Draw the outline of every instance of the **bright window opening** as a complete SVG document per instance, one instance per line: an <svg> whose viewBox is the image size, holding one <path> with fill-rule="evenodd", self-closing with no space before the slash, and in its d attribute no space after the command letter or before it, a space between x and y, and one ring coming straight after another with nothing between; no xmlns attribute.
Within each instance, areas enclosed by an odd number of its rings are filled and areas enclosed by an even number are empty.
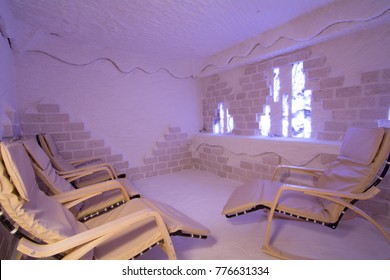
<svg viewBox="0 0 390 280"><path fill-rule="evenodd" d="M234 127L234 123L233 118L229 113L228 109L224 109L223 103L219 103L217 108L216 113L214 120L213 133L218 134L230 133L233 131Z"/></svg>
<svg viewBox="0 0 390 280"><path fill-rule="evenodd" d="M269 105L265 105L264 108L264 114L260 116L260 125L261 135L266 136L268 136L270 132L271 124L270 107Z"/></svg>
<svg viewBox="0 0 390 280"><path fill-rule="evenodd" d="M233 118L229 113L228 109L226 109L226 118L227 122L226 120L227 128L227 133L232 133L232 132L234 128L234 123Z"/></svg>
<svg viewBox="0 0 390 280"><path fill-rule="evenodd" d="M275 68L273 71L274 74L273 79L273 96L274 102L279 102L280 86L280 78L279 73L280 75L280 70L279 68Z"/></svg>
<svg viewBox="0 0 390 280"><path fill-rule="evenodd" d="M303 62L298 62L293 65L292 70L292 89L291 112L291 135L294 137L298 137L309 138L311 134L311 98L312 94L311 90L305 90L305 75L303 67Z"/></svg>
<svg viewBox="0 0 390 280"><path fill-rule="evenodd" d="M298 62L293 64L291 68L286 67L273 69L273 77L271 93L272 98L267 98L266 104L264 105L263 114L258 118L261 135L265 136L270 135L281 135L284 137L294 137L311 138L311 107L312 91L305 89L305 74L303 66L303 62ZM291 83L281 85L281 81L287 80L291 78ZM276 126L271 127L272 123Z"/></svg>
<svg viewBox="0 0 390 280"><path fill-rule="evenodd" d="M290 110L289 101L289 95L288 93L284 93L283 95L282 106L282 134L284 137L288 137L289 125L289 108Z"/></svg>

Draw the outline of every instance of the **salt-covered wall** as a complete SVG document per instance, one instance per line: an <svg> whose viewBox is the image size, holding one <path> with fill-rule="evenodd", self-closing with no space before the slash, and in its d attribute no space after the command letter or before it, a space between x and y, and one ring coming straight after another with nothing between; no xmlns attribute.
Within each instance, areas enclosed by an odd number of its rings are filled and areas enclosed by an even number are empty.
<svg viewBox="0 0 390 280"><path fill-rule="evenodd" d="M16 66L18 70L17 85L17 97L19 101L21 114L34 113L37 103L47 103L60 104L63 111L69 113L75 122L83 122L87 130L91 131L93 138L103 139L108 146L112 147L112 152L123 154L125 160L129 160L129 167L141 166L148 152L154 148L157 140L164 134L169 127L179 127L187 133L191 134L198 131L201 126L199 88L197 81L190 78L181 78L173 76L165 71L158 71L154 73L147 73L141 70L136 70L130 73L124 73L120 71L109 60L100 60L84 66L77 66L42 53L27 52L19 56L16 61Z"/></svg>
<svg viewBox="0 0 390 280"><path fill-rule="evenodd" d="M230 152L239 154L241 150L233 150L253 140L243 139L238 146L228 140L218 140L218 144L227 146L226 141L232 146L224 150L219 147L205 147L204 142L210 141L206 135L195 136L195 145L189 150L190 138L204 126L210 130L212 119L202 119L202 113L215 112L216 99L225 96L240 107L240 117L246 134L250 129L255 134L255 113L262 113L263 100L269 95L268 85L260 67L268 63L268 71L274 65L287 65L300 54L312 68L308 69L309 83L313 90L314 135L320 139L340 140L347 127L355 123L373 124L378 118L386 118L389 105L389 58L387 48L390 39L388 25L375 22L388 15L389 9L384 1L369 2L346 0L335 3L329 8L301 18L209 57L194 62L181 61L177 64L169 59L158 61L132 54L118 54L110 60L99 46L80 46L75 42L50 48L49 40L59 39L59 34L28 34L24 37L16 36L23 31L12 25L12 18L2 22L6 6L0 2L0 23L8 23L0 38L0 136L6 136L18 134L18 113L22 118L24 134L39 133L43 125L55 133L59 144L64 146L63 154L78 152L81 145L98 145L97 150L110 148L110 155L117 156L119 162L125 162L128 173L135 179L175 172L194 166L221 176L243 181L259 178L269 178L275 167L285 155L282 148L276 155L267 155L258 162L250 157L223 154ZM367 206L371 212L389 224L389 181L387 180L380 198ZM57 131L68 122L80 125L75 131ZM40 104L53 104L57 108L55 112L42 111ZM15 38L19 47L18 51L12 51L10 46ZM45 123L37 125L35 117L44 115ZM331 157L320 155L318 163L326 163ZM11 28L18 32L8 32L13 36L9 42L6 33ZM2 248L9 243L2 241L1 252L10 252ZM195 76L206 77L203 81L195 80ZM364 31L351 33L360 27ZM251 115L245 115L243 111L250 111ZM39 129L29 131L32 126Z"/></svg>
<svg viewBox="0 0 390 280"><path fill-rule="evenodd" d="M14 58L8 39L4 36L0 36L0 119L1 123L0 128L0 137L10 137L14 136L18 134L17 118L17 114L16 112L17 108L16 89L16 72Z"/></svg>
<svg viewBox="0 0 390 280"><path fill-rule="evenodd" d="M341 140L347 128L353 124L376 125L378 119L387 119L390 105L390 60L386 46L390 43L390 32L386 24L299 50L282 54L275 57L212 76L204 79L203 102L203 125L207 132L212 132L218 104L222 102L234 119L234 129L233 134L244 135L260 135L259 116L264 114L264 105L270 105L271 111L271 134L282 134L272 126L282 121L282 112L274 112L274 108L278 109L272 96L273 68L280 67L291 69L293 63L302 61L306 78L306 89L312 91L311 114L312 130L311 137L323 140ZM291 78L283 80L282 84L291 83Z"/></svg>

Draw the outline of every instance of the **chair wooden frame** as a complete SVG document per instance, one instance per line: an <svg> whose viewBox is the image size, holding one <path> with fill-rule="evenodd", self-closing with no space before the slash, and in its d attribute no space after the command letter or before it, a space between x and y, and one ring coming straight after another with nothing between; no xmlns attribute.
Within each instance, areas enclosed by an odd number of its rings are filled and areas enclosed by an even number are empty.
<svg viewBox="0 0 390 280"><path fill-rule="evenodd" d="M62 260L75 260L79 259L95 247L114 236L115 234L124 232L129 229L130 226L146 219L150 219L154 220L162 234L161 235L161 242L158 243L171 261L176 259L176 254L170 236L160 215L154 211L142 210L107 223L100 226L78 234L52 244L39 244L24 238L20 239L17 249L21 254L36 258L44 258L51 257L58 254L66 253ZM148 250L149 246L144 249ZM150 246L154 246L154 244L150 244Z"/></svg>
<svg viewBox="0 0 390 280"><path fill-rule="evenodd" d="M107 180L112 179L117 179L118 175L111 164L107 163L100 157L90 157L72 160L66 161L70 165L75 169L69 170L64 170L61 166L57 161L56 156L55 147L50 147L52 146L46 138L51 136L45 133L41 133L36 136L37 140L42 148L48 156L58 174L70 182L74 182L78 179L91 175L98 172L103 172L107 173ZM60 156L57 152L57 156L60 157Z"/></svg>
<svg viewBox="0 0 390 280"><path fill-rule="evenodd" d="M61 259L79 259L89 252L97 246L119 234L125 234L137 228L137 224L140 222L148 223L153 222L155 231L152 237L139 244L134 254L129 257L133 258L148 250L158 243L169 259L176 259L176 254L166 225L160 213L148 207L130 213L126 214L97 226L50 244L42 244L29 234L17 234L18 240L16 259L21 259L23 255L29 256L35 258L48 258L61 255ZM122 185L112 181L93 186L83 188L52 196L50 199L54 199L68 209L81 202L92 197L114 189L119 189L126 201L130 200L127 191ZM3 191L3 182L6 187L8 193L5 194L4 201L8 201L7 195L15 202L15 197L19 195L20 206L26 198L20 197L19 189L15 192L16 187L7 173L10 171L1 162L2 178L0 182ZM20 217L24 223L23 217L25 209L17 210L15 217ZM6 219L1 211L2 221L3 224L11 224ZM10 230L12 234L19 232L19 225ZM16 206L9 206L8 202L4 205L9 210ZM15 188L11 191L10 186ZM14 209L19 209L19 205ZM2 161L2 154L0 158Z"/></svg>
<svg viewBox="0 0 390 280"><path fill-rule="evenodd" d="M341 199L364 200L370 199L380 192L378 188L374 187L365 193L353 195L348 192L324 191L314 188L293 186L289 185L283 185L280 189L275 199L269 212L268 217L265 238L265 243L263 247L264 252L276 257L284 259L301 259L301 257L283 252L282 250L278 249L270 244L271 226L278 202L283 192L287 190L301 192L308 195L315 196L330 200L343 206L355 212L360 215L367 220L372 224L384 235L386 239L390 241L390 235L373 219L367 214L363 211L350 203L345 202L345 201Z"/></svg>
<svg viewBox="0 0 390 280"><path fill-rule="evenodd" d="M335 191L316 188L285 184L281 186L273 202L268 214L264 245L262 247L263 252L281 259L307 259L305 258L294 254L288 253L270 244L272 222L275 214L278 213L277 209L278 203L284 191L293 191L303 193L307 195L314 196L329 200L341 205L347 209L351 210L358 214L368 221L381 232L384 237L390 242L390 234L385 229L366 213L354 205L352 204L358 200L367 200L372 198L377 195L380 191L376 186L386 173L389 167L390 161L390 154L379 180L371 186L363 193L355 194L348 192ZM273 181L277 174L281 169L286 169L316 176L323 170L300 167L281 165L275 170L272 179Z"/></svg>
<svg viewBox="0 0 390 280"><path fill-rule="evenodd" d="M106 178L109 180L113 180L118 178L115 172L112 168L112 166L105 164L100 164L96 165L83 167L80 167L74 170L64 171L58 171L57 169L57 173L64 178L69 182L72 182L89 175L91 175L97 172L102 171L106 172L108 177Z"/></svg>
<svg viewBox="0 0 390 280"><path fill-rule="evenodd" d="M263 252L282 259L301 259L305 257L288 253L271 244L272 224L274 217L278 214L289 219L312 222L336 229L346 210L350 209L353 214L359 215L370 223L385 237L386 241L390 242L390 233L369 215L361 209L354 205L357 201L370 199L376 196L381 190L376 186L382 181L390 166L390 128L362 127L351 127L347 131L340 148L340 154L324 170L316 168L310 168L299 166L280 165L275 169L271 180L259 180L246 183L234 190L225 205L222 212L228 219L261 209L266 209L268 213L264 242L262 248ZM285 170L289 173L299 173L311 176L314 180L312 186L305 186L281 180L276 180L277 176L286 179L279 173Z"/></svg>
<svg viewBox="0 0 390 280"><path fill-rule="evenodd" d="M149 229L145 233L154 243L149 243L145 250L147 250L155 245L159 241L159 244L168 257L173 259L175 254L170 248L172 243L166 236L172 236L176 235L188 237L206 239L209 231L209 230L200 224L171 207L160 202L149 200L145 198L135 200L131 198L127 187L117 180L110 180L76 189L69 187L66 191L54 193L49 198L55 200L65 208L72 211L75 216L74 211L78 209L73 207L97 196L103 195L107 192L111 193L116 190L115 197L120 197L120 201L115 202L115 204L97 204L100 208L88 215L89 219L79 218L78 220L88 224L90 219L109 212L113 211L113 217L121 216L127 213L139 212L141 208L156 213L151 216L158 215L159 219L155 218L157 226L161 227L163 225L165 230L160 241L155 240L161 233L160 228L154 227L148 222ZM23 149L23 153L14 146L14 154L20 156L20 160L27 166L27 160L31 164L32 169L39 170L38 164L46 165L47 163L51 168L51 164L44 153L41 154L47 158L43 162L37 158L32 159L26 147L30 147L30 153L35 146L25 145L28 140L30 144L34 143L37 145L34 139L26 139L23 141L18 141L12 145L19 145ZM25 244L35 244L34 239L23 238L23 236L17 236L23 239ZM106 233L102 232L103 235L95 239L97 243L102 238L102 242L111 236L103 237ZM8 165L12 166L13 157L7 154ZM22 252L28 255L37 250L35 247L29 251ZM92 225L100 228L100 224L96 224L96 220L92 219ZM148 239L141 238L142 242L141 246L150 241ZM122 233L120 226L112 235ZM14 228L9 228L9 232L14 231ZM35 258L41 255L34 253ZM52 168L54 176L58 176ZM133 220L136 223L143 220ZM103 199L110 198L104 195ZM140 239L137 236L136 243ZM137 244L135 250L139 249ZM101 220L105 221L104 216ZM32 186L33 184L24 184ZM117 211L116 208L122 208ZM139 252L141 255L144 251ZM25 152L25 157L22 156ZM29 172L24 173L29 175ZM46 247L51 247L47 244Z"/></svg>
<svg viewBox="0 0 390 280"><path fill-rule="evenodd" d="M115 181L106 182L77 189L71 191L53 195L51 197L58 201L58 202L62 204L68 209L88 199L98 195L102 194L107 191L118 189L122 193L124 202L130 201L130 197L126 190L122 185Z"/></svg>

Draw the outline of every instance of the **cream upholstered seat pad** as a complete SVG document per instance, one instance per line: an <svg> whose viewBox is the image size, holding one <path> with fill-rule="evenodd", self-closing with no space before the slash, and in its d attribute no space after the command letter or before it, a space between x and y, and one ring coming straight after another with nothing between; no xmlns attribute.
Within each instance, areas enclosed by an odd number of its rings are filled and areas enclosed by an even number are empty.
<svg viewBox="0 0 390 280"><path fill-rule="evenodd" d="M320 188L353 193L360 193L366 190L376 178L390 152L390 129L378 128L350 128L347 133L343 142L338 158L328 166L319 178L317 185ZM325 206L333 216L334 219L338 217L343 209L343 207L328 200L324 202Z"/></svg>
<svg viewBox="0 0 390 280"><path fill-rule="evenodd" d="M347 132L340 149L340 154L349 158L356 162L361 163L367 165L371 163L374 159L381 144L385 133L385 128L368 128L350 127Z"/></svg>
<svg viewBox="0 0 390 280"><path fill-rule="evenodd" d="M365 190L374 178L379 168L388 154L388 150L386 146L389 136L385 134L384 128L350 128L346 134L340 150L340 154L337 159L328 166L321 175L318 180L318 186L322 188L343 191L350 191L354 193L359 193ZM378 160L373 161L378 154Z"/></svg>
<svg viewBox="0 0 390 280"><path fill-rule="evenodd" d="M269 180L259 180L246 183L235 189L226 203L222 211L222 214L227 215L231 215L245 211L257 206L261 205L262 207L271 208L273 202L279 189L283 184L279 182L273 182ZM283 211L311 219L330 223L333 222L329 212L324 206L323 199L311 196L303 195L299 193L291 191L287 191L283 193L278 205L278 210Z"/></svg>
<svg viewBox="0 0 390 280"><path fill-rule="evenodd" d="M134 230L132 231L119 233L114 236L108 241L98 246L95 250L95 257L98 259L128 259L149 248L162 239L161 231L156 227L156 223L152 219L148 219L139 222L134 225ZM138 199L132 200L109 212L89 220L84 223L90 229L94 228L100 225L120 218L132 213L147 209L151 211L154 210L149 208L147 204L141 200Z"/></svg>
<svg viewBox="0 0 390 280"><path fill-rule="evenodd" d="M20 143L7 143L1 142L1 149L2 161L0 161L1 177L1 203L7 213L18 225L35 237L48 243L52 243L74 235L87 229L84 225L76 220L72 213L65 209L62 205L46 196L37 186L34 173L32 167L24 160L27 156L24 149Z"/></svg>
<svg viewBox="0 0 390 280"><path fill-rule="evenodd" d="M55 169L52 166L49 158L47 155L38 144L36 140L32 138L23 140L23 145L32 160L36 165L39 169L39 174L37 174L42 180L50 190L54 194L58 194L74 190L73 186L63 178L57 174Z"/></svg>

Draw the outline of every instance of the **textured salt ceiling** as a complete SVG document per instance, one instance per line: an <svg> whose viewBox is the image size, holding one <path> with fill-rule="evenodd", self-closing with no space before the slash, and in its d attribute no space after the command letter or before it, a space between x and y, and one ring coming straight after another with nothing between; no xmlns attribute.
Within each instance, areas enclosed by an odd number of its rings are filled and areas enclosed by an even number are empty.
<svg viewBox="0 0 390 280"><path fill-rule="evenodd" d="M35 42L34 47L45 47L54 42L74 42L74 47L98 47L107 51L119 50L124 52L152 57L161 57L173 59L192 59L205 58L276 27L334 1L329 0L189 0L56 0L9 0L8 5L15 19L25 27L24 31L14 38L15 42L26 44L37 34L44 34L46 39Z"/></svg>

